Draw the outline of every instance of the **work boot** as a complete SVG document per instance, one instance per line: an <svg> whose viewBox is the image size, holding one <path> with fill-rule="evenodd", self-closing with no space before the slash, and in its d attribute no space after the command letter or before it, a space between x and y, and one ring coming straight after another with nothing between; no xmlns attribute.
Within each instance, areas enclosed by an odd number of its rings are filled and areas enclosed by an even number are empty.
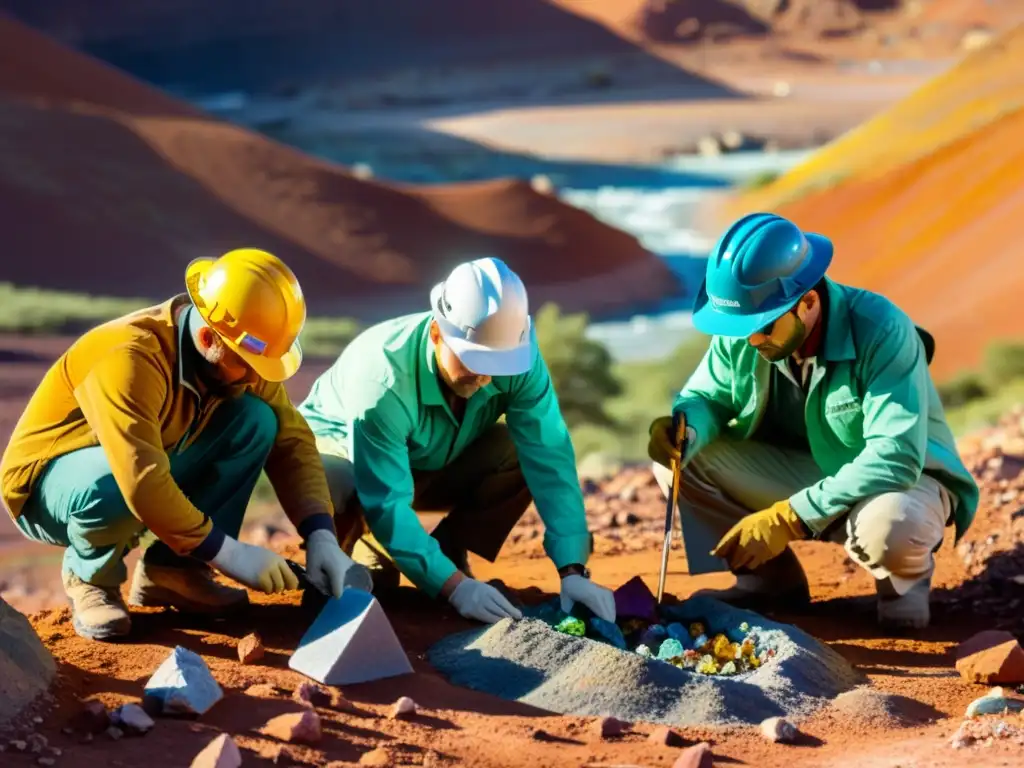
<svg viewBox="0 0 1024 768"><path fill-rule="evenodd" d="M794 552L788 546L781 554L754 570L736 573L737 584L733 587L719 590L709 589L698 590L693 596L703 596L715 598L735 607L758 611L773 609L800 610L810 604L810 593L807 577Z"/></svg>
<svg viewBox="0 0 1024 768"><path fill-rule="evenodd" d="M63 586L71 607L74 628L77 634L87 639L100 641L113 639L125 636L131 631L131 619L127 608L121 596L119 587L104 587L88 583L69 571L62 573Z"/></svg>
<svg viewBox="0 0 1024 768"><path fill-rule="evenodd" d="M202 563L175 566L147 563L144 557L137 562L128 600L132 605L150 607L172 607L186 613L215 614L236 610L249 606L248 594L245 589L234 588L217 582L214 577L214 570Z"/></svg>
<svg viewBox="0 0 1024 768"><path fill-rule="evenodd" d="M384 592L396 590L400 585L401 573L391 559L386 556L378 547L376 543L369 543L365 538L361 538L355 542L351 556L354 562L365 567L369 570L373 583L373 594L378 595Z"/></svg>
<svg viewBox="0 0 1024 768"><path fill-rule="evenodd" d="M930 622L930 597L931 577L929 576L915 584L908 592L901 596L897 594L889 579L876 580L877 604L877 621L883 628L893 630L918 629L926 628Z"/></svg>

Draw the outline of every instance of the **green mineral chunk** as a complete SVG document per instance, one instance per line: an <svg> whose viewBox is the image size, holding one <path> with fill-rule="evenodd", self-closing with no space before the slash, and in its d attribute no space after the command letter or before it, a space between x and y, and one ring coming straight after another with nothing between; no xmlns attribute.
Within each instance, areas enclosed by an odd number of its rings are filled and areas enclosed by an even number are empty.
<svg viewBox="0 0 1024 768"><path fill-rule="evenodd" d="M569 615L555 626L556 631L579 637L584 637L586 628L584 622L580 619Z"/></svg>
<svg viewBox="0 0 1024 768"><path fill-rule="evenodd" d="M677 639L669 638L663 641L658 651L657 658L662 660L666 660L683 655L684 649L681 643Z"/></svg>

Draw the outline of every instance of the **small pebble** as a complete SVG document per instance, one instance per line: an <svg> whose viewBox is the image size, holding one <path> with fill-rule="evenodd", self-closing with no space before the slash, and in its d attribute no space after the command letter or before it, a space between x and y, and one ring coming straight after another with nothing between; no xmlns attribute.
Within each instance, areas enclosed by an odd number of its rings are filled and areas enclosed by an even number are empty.
<svg viewBox="0 0 1024 768"><path fill-rule="evenodd" d="M307 706L317 707L321 706L325 707L331 705L333 697L330 691L323 687L314 683L302 682L293 694L293 699Z"/></svg>
<svg viewBox="0 0 1024 768"><path fill-rule="evenodd" d="M32 718L32 719L35 724L41 724L45 721L44 720L41 716L36 716Z"/></svg>
<svg viewBox="0 0 1024 768"><path fill-rule="evenodd" d="M45 750L48 746L48 740L40 734L32 733L27 736L26 739L29 744L30 751L38 754Z"/></svg>
<svg viewBox="0 0 1024 768"><path fill-rule="evenodd" d="M623 734L625 723L613 717L603 717L595 722L596 735L601 739L615 738Z"/></svg>
<svg viewBox="0 0 1024 768"><path fill-rule="evenodd" d="M248 664L252 664L263 658L265 651L260 635L256 631L242 638L239 642L237 650L240 663L244 665Z"/></svg>
<svg viewBox="0 0 1024 768"><path fill-rule="evenodd" d="M123 737L124 733L119 727L115 726L109 726L106 731L106 735L113 740L118 740Z"/></svg>
<svg viewBox="0 0 1024 768"><path fill-rule="evenodd" d="M681 747L685 745L685 741L682 736L672 729L666 726L659 726L647 737L647 742L661 746L676 747Z"/></svg>
<svg viewBox="0 0 1024 768"><path fill-rule="evenodd" d="M376 766L381 768L385 768L392 765L392 759L390 753L384 748L378 747L363 754L359 760L359 765L372 766Z"/></svg>
<svg viewBox="0 0 1024 768"><path fill-rule="evenodd" d="M18 751L25 751L27 748L27 742L23 740L13 740L9 743L12 748Z"/></svg>
<svg viewBox="0 0 1024 768"><path fill-rule="evenodd" d="M112 721L120 728L129 733L144 734L154 727L155 722L139 705L132 703L127 703L118 708L112 715Z"/></svg>
<svg viewBox="0 0 1024 768"><path fill-rule="evenodd" d="M760 725L760 733L768 740L775 743L791 743L797 738L797 730L793 724L781 717L774 717L764 720Z"/></svg>
<svg viewBox="0 0 1024 768"><path fill-rule="evenodd" d="M706 742L701 742L693 746L687 748L682 751L673 764L671 768L713 768L713 754L710 745Z"/></svg>
<svg viewBox="0 0 1024 768"><path fill-rule="evenodd" d="M322 737L321 722L319 716L314 709L305 709L304 711L284 714L271 719L259 731L282 741L312 744L318 742Z"/></svg>
<svg viewBox="0 0 1024 768"><path fill-rule="evenodd" d="M402 696L393 705L390 715L390 719L398 719L410 717L416 713L418 708L415 702L410 697Z"/></svg>

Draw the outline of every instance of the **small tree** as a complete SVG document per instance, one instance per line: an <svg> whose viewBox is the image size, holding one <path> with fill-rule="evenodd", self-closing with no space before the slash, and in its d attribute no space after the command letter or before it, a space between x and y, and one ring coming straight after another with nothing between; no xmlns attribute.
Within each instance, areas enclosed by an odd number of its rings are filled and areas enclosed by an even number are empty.
<svg viewBox="0 0 1024 768"><path fill-rule="evenodd" d="M535 322L538 344L547 364L563 415L569 428L584 424L592 424L609 427L615 426L615 421L606 411L606 400L622 393L622 385L613 373L611 356L603 344L587 338L585 334L589 317L584 313L563 315L557 306L549 303L543 306L535 316Z"/></svg>

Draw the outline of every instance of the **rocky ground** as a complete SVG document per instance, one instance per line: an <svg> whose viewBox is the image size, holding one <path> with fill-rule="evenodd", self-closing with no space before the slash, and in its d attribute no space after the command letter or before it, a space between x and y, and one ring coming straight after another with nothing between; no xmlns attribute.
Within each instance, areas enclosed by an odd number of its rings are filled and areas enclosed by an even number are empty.
<svg viewBox="0 0 1024 768"><path fill-rule="evenodd" d="M137 610L134 637L122 644L89 643L74 635L67 610L57 605L57 590L50 593L51 606L30 616L35 629L57 659L60 672L53 693L1 740L6 765L75 765L88 760L129 767L161 755L162 764L185 765L219 734L228 734L240 748L244 765L491 765L665 766L674 764L687 746L708 742L716 765L886 766L1015 765L1024 757L1024 716L1010 713L965 719L966 708L990 688L963 678L956 669L957 645L981 630L1007 630L1019 638L1024 631L1020 601L1024 594L1021 495L1024 491L1024 409L1008 414L1000 425L962 441L963 456L984 485L983 505L971 530L957 547L948 539L938 556L933 623L927 631L898 637L882 635L873 624L872 581L835 545L801 542L795 547L810 577L815 602L803 615L771 615L796 624L832 646L868 677L876 691L897 695L881 705L869 698L841 703L797 725L804 735L796 744L771 743L755 729L682 729L672 738L643 723L631 724L622 735L602 737L593 719L558 716L449 685L424 661L426 649L439 638L472 625L407 588L382 603L414 666L414 675L343 688L344 702L327 698L315 706L322 734L308 743L297 741L312 718L301 719L303 678L287 669L287 660L311 618L293 594L274 599L256 595L249 616L203 623L159 610ZM634 467L586 484L588 515L596 535L595 578L614 588L639 573L651 587L656 587L664 504L648 470ZM89 736L80 721L83 702L97 700L110 709L140 700L146 682L175 645L200 653L225 693L225 698L199 718L158 718L145 736L124 728ZM557 580L541 549L542 530L537 516L530 512L515 531L495 565L473 560L480 578L499 579L528 603L542 599L557 589ZM687 576L684 551L674 543L667 591L681 598L702 587L728 586L730 576ZM294 538L266 519L247 531L247 537L302 560ZM1019 649L1012 642L994 656L975 657L965 675L999 669L1021 676ZM38 610L40 603L23 577L21 587L8 583L3 596L24 610ZM252 631L261 635L263 656L243 665L238 647ZM417 702L417 714L393 718L392 707L403 695ZM292 722L264 725L276 716L294 714ZM22 572L44 584L38 565ZM58 566L52 559L46 567L51 585Z"/></svg>

